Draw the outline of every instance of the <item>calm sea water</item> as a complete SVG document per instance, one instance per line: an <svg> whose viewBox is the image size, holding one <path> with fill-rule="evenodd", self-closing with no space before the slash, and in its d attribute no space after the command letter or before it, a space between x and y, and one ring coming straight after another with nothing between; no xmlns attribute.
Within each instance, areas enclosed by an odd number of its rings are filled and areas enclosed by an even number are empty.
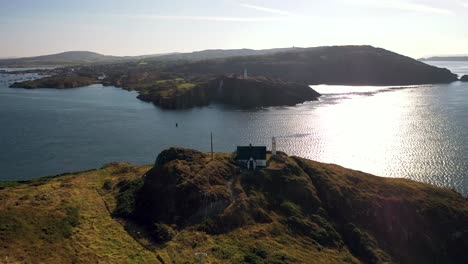
<svg viewBox="0 0 468 264"><path fill-rule="evenodd" d="M312 102L292 107L281 107L244 111L218 105L179 111L166 111L136 99L136 93L98 85L68 90L55 90L51 89L29 90L7 88L15 80L33 78L33 75L0 75L0 180L29 179L44 176L99 167L111 161L126 161L138 164L148 164L153 162L160 151L171 146L181 146L208 151L210 147L210 131L214 132L214 151L233 151L238 144L263 144L271 146L271 136L276 136L278 148L290 154L360 170L382 176L403 177L456 189L468 196L468 84L430 85L400 89L396 87L357 87L319 86L314 88L324 94L320 102ZM458 74L468 74L468 63L437 62L441 66L448 67Z"/></svg>

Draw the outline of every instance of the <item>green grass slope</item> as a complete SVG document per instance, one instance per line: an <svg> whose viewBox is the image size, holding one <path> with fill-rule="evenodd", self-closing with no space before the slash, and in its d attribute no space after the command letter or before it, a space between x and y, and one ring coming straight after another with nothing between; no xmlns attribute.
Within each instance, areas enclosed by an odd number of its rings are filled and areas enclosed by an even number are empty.
<svg viewBox="0 0 468 264"><path fill-rule="evenodd" d="M141 177L148 168L132 166L125 164L114 164L101 169L75 174L69 174L58 177L14 184L10 183L8 187L0 187L0 208L0 263L94 263L98 262L111 263L157 263L155 254L146 250L129 235L118 221L112 217L111 212L115 204L115 200L112 190L102 188L106 181L134 180Z"/></svg>
<svg viewBox="0 0 468 264"><path fill-rule="evenodd" d="M197 263L195 252L207 252L206 263L463 263L468 257L468 200L453 191L404 179L382 178L334 165L320 163L296 157L289 157L283 153L269 159L267 168L250 172L237 165L231 154L217 153L213 161L207 154L188 149L172 148L161 152L154 166L134 166L124 163L110 164L100 169L25 182L9 182L0 184L0 263L95 263Z"/></svg>

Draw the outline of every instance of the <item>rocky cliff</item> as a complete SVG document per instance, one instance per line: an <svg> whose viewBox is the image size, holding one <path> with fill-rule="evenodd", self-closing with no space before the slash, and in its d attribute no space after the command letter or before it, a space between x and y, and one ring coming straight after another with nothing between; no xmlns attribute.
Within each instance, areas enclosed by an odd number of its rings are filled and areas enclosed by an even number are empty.
<svg viewBox="0 0 468 264"><path fill-rule="evenodd" d="M283 80L272 79L265 77L250 77L246 79L234 75L232 76L223 76L212 81L211 88L214 92L214 101L246 108L264 106L273 106L294 105L308 101L317 101L320 94L307 85L282 81Z"/></svg>
<svg viewBox="0 0 468 264"><path fill-rule="evenodd" d="M309 87L309 86L261 77L252 77L244 79L234 75L206 79L185 89L181 89L179 84L166 85L171 82L167 81L162 85L158 85L141 90L138 98L144 101L153 102L154 104L167 109L181 109L208 105L212 102L216 102L243 108L249 108L273 106L294 105L308 101L315 101L321 95Z"/></svg>
<svg viewBox="0 0 468 264"><path fill-rule="evenodd" d="M160 107L164 109L185 109L200 106L205 106L209 105L212 99L211 91L204 86L200 85L196 85L189 89L180 90L176 87L172 87L168 89L161 89L157 87L152 88L144 91L139 91L137 98L143 101L151 102Z"/></svg>

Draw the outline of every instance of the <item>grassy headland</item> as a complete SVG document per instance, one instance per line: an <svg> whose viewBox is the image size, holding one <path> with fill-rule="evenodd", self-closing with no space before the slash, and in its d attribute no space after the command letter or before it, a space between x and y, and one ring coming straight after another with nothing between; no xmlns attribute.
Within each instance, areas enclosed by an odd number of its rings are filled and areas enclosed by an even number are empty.
<svg viewBox="0 0 468 264"><path fill-rule="evenodd" d="M212 161L209 155L193 150L172 148L161 153L154 166L135 166L124 163L109 164L100 169L31 181L5 184L0 192L0 262L88 263L93 262L120 263L197 263L194 252L208 252L207 263L463 263L468 256L468 200L456 192L404 179L382 178L336 166L281 154L269 160L267 168L252 172L245 170L234 162L230 154L217 153Z"/></svg>

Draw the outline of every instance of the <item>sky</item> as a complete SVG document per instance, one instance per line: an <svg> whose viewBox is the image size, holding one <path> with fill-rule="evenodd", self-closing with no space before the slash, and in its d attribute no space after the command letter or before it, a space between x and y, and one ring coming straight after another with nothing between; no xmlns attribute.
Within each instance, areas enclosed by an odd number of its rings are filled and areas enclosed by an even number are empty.
<svg viewBox="0 0 468 264"><path fill-rule="evenodd" d="M208 49L223 49L246 48L258 49L288 47L309 47L335 45L373 45L415 58L437 55L453 55L468 54L468 0L267 0L69 0L0 0L0 57L20 57L50 54L74 50L87 50L109 55L127 56L176 52L187 52Z"/></svg>

